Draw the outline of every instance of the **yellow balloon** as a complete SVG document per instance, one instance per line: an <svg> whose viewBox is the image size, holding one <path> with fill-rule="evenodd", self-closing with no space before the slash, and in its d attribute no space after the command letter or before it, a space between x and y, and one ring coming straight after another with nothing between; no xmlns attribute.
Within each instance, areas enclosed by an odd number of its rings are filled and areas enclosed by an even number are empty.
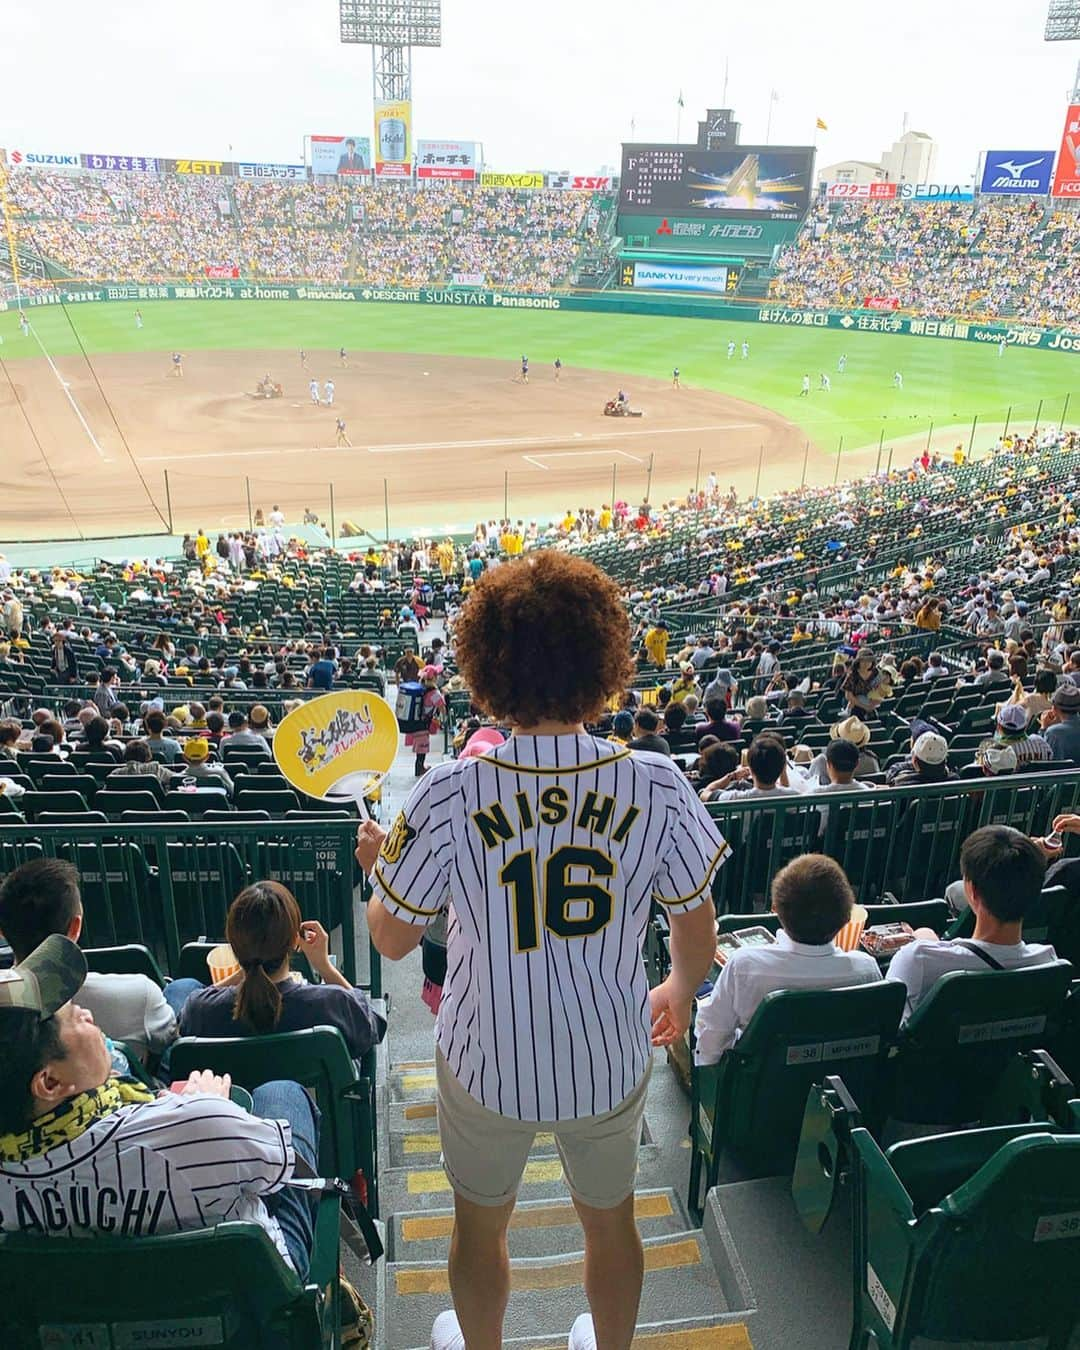
<svg viewBox="0 0 1080 1350"><path fill-rule="evenodd" d="M278 726L273 737L273 753L280 771L293 786L312 796L359 796L375 775L386 774L395 759L399 733L395 713L388 703L376 694L362 689L328 693L293 710Z"/></svg>

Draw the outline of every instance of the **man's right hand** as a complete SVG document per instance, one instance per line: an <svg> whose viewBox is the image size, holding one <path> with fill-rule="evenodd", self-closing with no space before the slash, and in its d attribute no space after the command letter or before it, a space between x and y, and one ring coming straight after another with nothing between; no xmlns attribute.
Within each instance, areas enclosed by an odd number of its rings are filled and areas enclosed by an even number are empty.
<svg viewBox="0 0 1080 1350"><path fill-rule="evenodd" d="M198 1095L213 1095L229 1100L231 1091L231 1074L217 1075L211 1070L196 1070L191 1072L179 1095L189 1096Z"/></svg>
<svg viewBox="0 0 1080 1350"><path fill-rule="evenodd" d="M694 991L686 991L679 982L670 977L649 991L652 1031L652 1045L657 1046L667 1046L682 1038L689 1028Z"/></svg>

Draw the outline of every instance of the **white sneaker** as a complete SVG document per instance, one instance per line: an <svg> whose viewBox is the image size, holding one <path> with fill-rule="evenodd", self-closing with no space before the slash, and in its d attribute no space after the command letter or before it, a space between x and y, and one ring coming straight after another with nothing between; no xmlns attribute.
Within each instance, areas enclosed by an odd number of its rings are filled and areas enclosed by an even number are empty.
<svg viewBox="0 0 1080 1350"><path fill-rule="evenodd" d="M465 1340L456 1314L452 1309L439 1314L433 1325L431 1339L431 1350L465 1350Z"/></svg>
<svg viewBox="0 0 1080 1350"><path fill-rule="evenodd" d="M596 1350L596 1341L593 1320L591 1314L581 1314L576 1320L572 1327L568 1341L568 1350Z"/></svg>

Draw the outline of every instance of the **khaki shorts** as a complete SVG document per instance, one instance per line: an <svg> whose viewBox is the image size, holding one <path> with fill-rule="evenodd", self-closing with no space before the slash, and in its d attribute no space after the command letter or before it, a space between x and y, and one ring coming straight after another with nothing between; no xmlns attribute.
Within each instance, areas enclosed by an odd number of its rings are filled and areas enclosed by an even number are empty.
<svg viewBox="0 0 1080 1350"><path fill-rule="evenodd" d="M610 1210L624 1201L634 1190L640 1137L651 1064L633 1091L611 1112L562 1122L525 1122L493 1112L474 1099L457 1080L440 1051L436 1052L438 1119L444 1170L455 1192L476 1205L499 1206L515 1199L535 1135L541 1131L553 1133L569 1190L585 1206Z"/></svg>

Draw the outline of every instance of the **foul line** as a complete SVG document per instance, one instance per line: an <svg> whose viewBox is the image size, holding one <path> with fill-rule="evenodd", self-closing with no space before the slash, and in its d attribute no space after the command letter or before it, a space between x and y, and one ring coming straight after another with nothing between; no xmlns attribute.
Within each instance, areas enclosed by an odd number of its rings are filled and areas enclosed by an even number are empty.
<svg viewBox="0 0 1080 1350"><path fill-rule="evenodd" d="M761 423L726 423L707 426L667 428L660 427L589 434L571 433L554 436L410 443L406 444L359 445L349 448L356 452L376 454L523 446L536 448L548 445L557 446L581 442L606 442L627 437L648 436L655 437L757 428ZM200 454L166 454L137 457L144 463L181 461L200 462L218 459L313 454L324 454L340 447L323 446L308 448L274 448L212 451Z"/></svg>
<svg viewBox="0 0 1080 1350"><path fill-rule="evenodd" d="M88 438L103 461L111 462L110 457L107 456L90 427L70 390L68 382L63 379L58 369L39 336L34 325L30 324L30 330L41 351L69 402L73 411L81 424Z"/></svg>
<svg viewBox="0 0 1080 1350"><path fill-rule="evenodd" d="M638 464L644 464L644 460L638 456L617 448L602 449L562 452L553 452L536 457L524 453L522 458L536 467L549 472L551 467L540 461L544 459L557 458L619 455Z"/></svg>

